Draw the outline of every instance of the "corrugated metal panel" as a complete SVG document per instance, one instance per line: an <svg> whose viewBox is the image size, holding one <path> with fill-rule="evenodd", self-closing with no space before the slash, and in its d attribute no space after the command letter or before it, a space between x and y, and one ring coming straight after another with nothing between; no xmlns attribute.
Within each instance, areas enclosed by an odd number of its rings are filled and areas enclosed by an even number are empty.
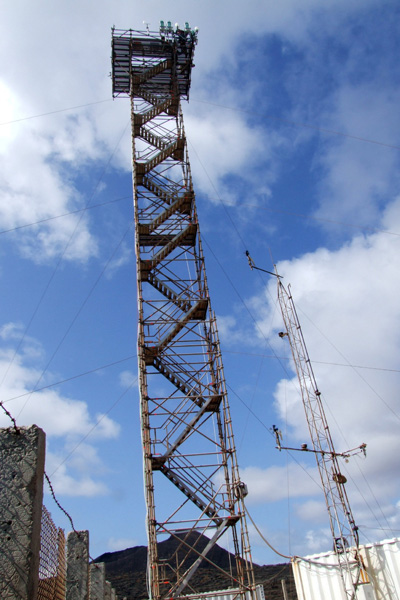
<svg viewBox="0 0 400 600"><path fill-rule="evenodd" d="M399 600L400 596L400 538L395 538L377 543L360 546L360 550L370 582L358 585L357 600ZM332 552L295 559L292 564L297 593L299 600L346 600L336 558L333 552Z"/></svg>
<svg viewBox="0 0 400 600"><path fill-rule="evenodd" d="M347 600L343 587L339 572L335 555L332 551L328 553L308 556L303 559L297 559L292 563L297 593L299 600L338 600Z"/></svg>
<svg viewBox="0 0 400 600"><path fill-rule="evenodd" d="M385 540L376 544L369 544L362 547L362 555L364 559L366 568L375 591L377 600L398 600L400 597L400 538L393 538L395 539Z"/></svg>

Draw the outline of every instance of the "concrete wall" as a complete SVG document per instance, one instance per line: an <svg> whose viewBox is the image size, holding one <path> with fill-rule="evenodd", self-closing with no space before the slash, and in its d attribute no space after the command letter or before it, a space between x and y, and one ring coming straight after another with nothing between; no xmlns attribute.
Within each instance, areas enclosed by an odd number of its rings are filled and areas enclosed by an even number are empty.
<svg viewBox="0 0 400 600"><path fill-rule="evenodd" d="M0 600L36 600L38 591L40 554L45 453L45 433L33 424L31 427L0 429ZM91 576L90 595L89 594L89 531L75 531L68 534L67 545L66 600L116 600L117 596L110 583L105 581L105 565L101 563L90 565Z"/></svg>
<svg viewBox="0 0 400 600"><path fill-rule="evenodd" d="M104 600L105 590L105 563L94 563L90 565L90 585L89 589L90 591L89 596L90 600Z"/></svg>
<svg viewBox="0 0 400 600"><path fill-rule="evenodd" d="M66 590L66 600L89 600L89 531L73 531L68 534L67 539L67 567Z"/></svg>
<svg viewBox="0 0 400 600"><path fill-rule="evenodd" d="M112 587L110 582L106 581L105 588L105 592L104 599L107 600L111 600L111 595Z"/></svg>
<svg viewBox="0 0 400 600"><path fill-rule="evenodd" d="M41 522L45 452L45 434L41 429L34 425L27 428L18 428L0 429L0 600L32 600L36 598L38 583Z"/></svg>
<svg viewBox="0 0 400 600"><path fill-rule="evenodd" d="M90 583L89 590L90 588L89 600L118 600L118 597L110 582L107 581L105 577L105 563L92 563L89 570L90 578Z"/></svg>

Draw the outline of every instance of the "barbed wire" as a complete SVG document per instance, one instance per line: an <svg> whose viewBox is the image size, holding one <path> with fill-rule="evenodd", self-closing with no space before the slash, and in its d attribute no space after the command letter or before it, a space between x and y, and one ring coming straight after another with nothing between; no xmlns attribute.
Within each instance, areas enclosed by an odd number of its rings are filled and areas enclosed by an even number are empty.
<svg viewBox="0 0 400 600"><path fill-rule="evenodd" d="M54 489L51 482L49 477L46 472L44 472L44 476L47 482L50 489L50 491L54 501L58 507L66 516L70 522L72 529L78 536L79 537L80 536L80 532L75 528L73 520L69 513L64 508L58 500L55 495ZM95 561L88 551L88 557L91 562Z"/></svg>
<svg viewBox="0 0 400 600"><path fill-rule="evenodd" d="M79 535L79 533L76 529L72 518L66 510L61 504L56 497L52 483L49 477L44 470L44 476L46 480L50 490L52 496L54 501L60 510L65 514L69 521L71 525L73 531ZM8 417L9 417L13 424L14 429L16 433L20 434L21 433L20 429L17 425L16 419L13 416L4 406L0 400L0 406Z"/></svg>
<svg viewBox="0 0 400 600"><path fill-rule="evenodd" d="M50 490L51 495L54 501L58 508L62 511L69 521L73 532L80 536L80 532L76 529L72 518L68 511L64 508L56 497L53 485L49 477L44 470L44 477L47 483ZM16 434L20 434L21 432L20 428L17 425L16 419L13 416L4 406L0 400L0 406L12 422ZM94 561L95 560L88 551L88 557L91 562L95 564Z"/></svg>
<svg viewBox="0 0 400 600"><path fill-rule="evenodd" d="M47 482L52 496L54 501L58 507L66 516L70 522L73 531L79 535L79 533L76 529L73 522L72 518L69 513L65 510L56 497L55 494L51 481L46 472L44 472L44 476Z"/></svg>
<svg viewBox="0 0 400 600"><path fill-rule="evenodd" d="M16 433L20 435L20 431L18 427L15 419L11 414L6 408L0 400L0 406L8 417L9 417L12 422Z"/></svg>

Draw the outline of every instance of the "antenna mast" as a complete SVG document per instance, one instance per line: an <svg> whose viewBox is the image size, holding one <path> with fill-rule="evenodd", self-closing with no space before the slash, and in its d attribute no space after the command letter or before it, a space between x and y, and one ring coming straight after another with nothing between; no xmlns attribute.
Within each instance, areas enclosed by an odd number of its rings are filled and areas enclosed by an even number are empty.
<svg viewBox="0 0 400 600"><path fill-rule="evenodd" d="M355 523L345 488L346 478L341 474L337 454L334 447L321 398L321 394L318 388L293 299L290 290L290 285L287 291L279 277L277 277L278 297L286 332L279 333L281 337L287 335L290 345L299 383L308 426L322 484L329 517L334 548L338 561L339 569L346 597L351 600L356 597L357 586L360 581L361 574L365 574L359 550L358 528ZM360 448L365 451L365 443Z"/></svg>
<svg viewBox="0 0 400 600"><path fill-rule="evenodd" d="M254 577L244 506L247 488L240 480L215 315L211 308L181 108L180 99L188 99L197 33L186 23L184 28L161 21L159 32L112 29L112 76L114 97L130 97L131 106L134 206L138 308L138 356L145 491L147 510L148 558L148 592L151 600L181 598L183 593L193 596L205 591L206 585L196 580L195 571L203 561L210 561L213 547L223 537L235 558L233 569L224 571L224 586L236 597L255 590Z"/></svg>

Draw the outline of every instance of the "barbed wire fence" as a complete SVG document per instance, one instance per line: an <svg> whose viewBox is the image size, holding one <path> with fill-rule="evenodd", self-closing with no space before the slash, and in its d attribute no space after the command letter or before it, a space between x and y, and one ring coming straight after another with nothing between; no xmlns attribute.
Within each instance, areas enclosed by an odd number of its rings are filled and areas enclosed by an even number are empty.
<svg viewBox="0 0 400 600"><path fill-rule="evenodd" d="M40 536L39 567L39 580L37 600L65 600L66 595L67 577L67 567L66 544L65 531L61 528L56 526L47 507L42 504L42 512ZM79 537L80 532L76 530L72 517L62 505L56 497L53 485L47 473L44 470L44 478L48 485L52 498L57 506L64 514L70 522L71 528ZM0 400L0 407L11 421L14 431L16 435L21 435L22 430L17 424L16 420L13 416ZM89 555L89 561L94 564L94 559Z"/></svg>
<svg viewBox="0 0 400 600"><path fill-rule="evenodd" d="M38 600L64 600L66 592L66 570L65 535L63 529L56 527L48 510L44 505L42 511L39 574Z"/></svg>

